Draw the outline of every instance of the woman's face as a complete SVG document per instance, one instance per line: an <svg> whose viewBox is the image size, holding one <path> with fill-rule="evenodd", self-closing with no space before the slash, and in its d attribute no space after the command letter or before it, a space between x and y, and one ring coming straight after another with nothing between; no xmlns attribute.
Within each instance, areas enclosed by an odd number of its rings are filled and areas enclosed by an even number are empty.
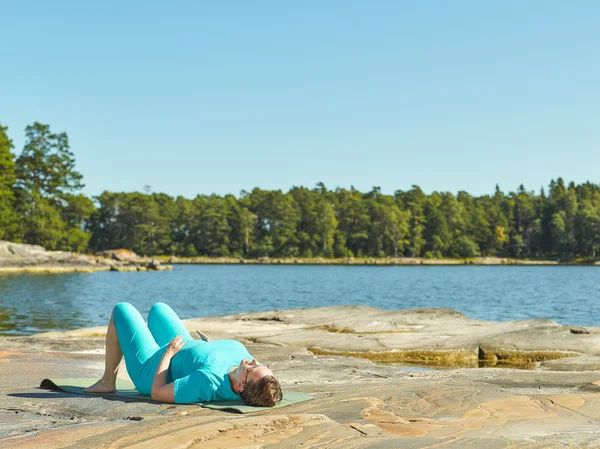
<svg viewBox="0 0 600 449"><path fill-rule="evenodd" d="M237 381L241 383L242 386L246 384L249 381L254 382L258 381L265 376L273 375L273 372L267 367L269 366L262 365L255 360L243 359L242 360L239 365L236 369L236 377Z"/></svg>

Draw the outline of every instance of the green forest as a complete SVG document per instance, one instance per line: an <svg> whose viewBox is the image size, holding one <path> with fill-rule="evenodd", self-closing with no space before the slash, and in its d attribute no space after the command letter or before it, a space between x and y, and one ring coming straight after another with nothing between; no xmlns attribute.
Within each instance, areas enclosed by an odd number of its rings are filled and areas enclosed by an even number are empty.
<svg viewBox="0 0 600 449"><path fill-rule="evenodd" d="M262 257L388 257L463 258L489 256L566 261L596 259L600 243L600 186L589 182L577 185L558 179L537 193L521 187L505 194L498 186L492 194L475 197L466 192L434 192L427 195L416 185L407 191L398 190L392 195L382 194L379 187L363 193L351 187L330 190L320 182L313 188L293 187L288 191L255 189L235 195L200 194L191 199L150 192L109 192L90 198L81 193L85 181L76 166L66 133L53 133L48 125L36 123L25 128L25 145L20 153L16 153L6 127L0 125L0 239L41 245L47 249L90 253L108 249L127 248L141 255Z"/></svg>

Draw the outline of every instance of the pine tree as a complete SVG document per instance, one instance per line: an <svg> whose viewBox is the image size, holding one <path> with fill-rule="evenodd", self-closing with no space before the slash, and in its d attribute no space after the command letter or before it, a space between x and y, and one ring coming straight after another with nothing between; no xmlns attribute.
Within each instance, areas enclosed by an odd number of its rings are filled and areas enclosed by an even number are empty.
<svg viewBox="0 0 600 449"><path fill-rule="evenodd" d="M81 174L75 170L75 159L70 149L66 132L55 134L50 131L50 127L37 122L26 128L26 143L23 151L16 161L16 184L15 189L20 219L20 239L26 243L39 244L49 249L57 249L82 250L87 242L86 236L79 233L83 232L83 221L87 220L90 210L89 203L85 205L86 216L79 218L76 223L69 224L69 210L74 200L73 195L83 187Z"/></svg>
<svg viewBox="0 0 600 449"><path fill-rule="evenodd" d="M10 240L15 238L18 230L17 223L17 217L14 208L15 197L13 191L16 180L14 154L10 151L14 147L6 132L8 128L0 125L0 239Z"/></svg>

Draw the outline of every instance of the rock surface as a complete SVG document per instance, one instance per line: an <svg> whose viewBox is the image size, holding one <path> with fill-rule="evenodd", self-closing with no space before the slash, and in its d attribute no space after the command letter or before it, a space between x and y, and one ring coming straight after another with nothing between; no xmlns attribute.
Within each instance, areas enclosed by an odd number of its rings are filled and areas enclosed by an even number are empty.
<svg viewBox="0 0 600 449"><path fill-rule="evenodd" d="M42 246L16 243L0 240L0 272L36 272L47 273L105 271L142 271L148 268L156 270L168 270L173 268L167 265L159 265L148 267L145 259L138 258L133 252L125 250L117 250L106 254L108 258L101 255L95 256L85 255L62 251L47 251Z"/></svg>
<svg viewBox="0 0 600 449"><path fill-rule="evenodd" d="M314 401L243 416L194 406L137 402L106 396L80 396L37 389L43 377L99 377L102 372L105 327L0 339L0 448L197 448L438 448L555 448L597 447L600 443L600 328L571 329L544 319L501 323L472 320L450 309L386 311L365 307L329 307L325 308L263 312L185 321L193 336L198 328L214 338L239 338L258 360L269 363L287 391L305 391L314 395ZM441 369L416 368L405 365L374 363L368 353L407 353L413 363L445 366ZM491 353L504 357L509 366L529 366L528 370L509 368L447 368L451 365L478 366L481 357ZM360 356L332 355L317 356L309 349ZM534 360L523 362L523 353L535 355ZM447 356L453 353L466 353L468 357ZM127 377L123 363L119 377Z"/></svg>
<svg viewBox="0 0 600 449"><path fill-rule="evenodd" d="M97 255L102 257L111 258L115 260L124 262L129 261L134 261L138 258L137 254L132 251L125 249L118 249L114 250L108 250L97 253Z"/></svg>

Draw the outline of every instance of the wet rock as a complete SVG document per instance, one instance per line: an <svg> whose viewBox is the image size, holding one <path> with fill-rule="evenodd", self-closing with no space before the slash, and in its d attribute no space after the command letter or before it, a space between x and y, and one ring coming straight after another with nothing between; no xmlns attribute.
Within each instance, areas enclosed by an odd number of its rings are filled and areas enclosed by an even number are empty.
<svg viewBox="0 0 600 449"><path fill-rule="evenodd" d="M150 269L155 270L159 270L161 267L161 262L155 258L148 263L147 268Z"/></svg>

